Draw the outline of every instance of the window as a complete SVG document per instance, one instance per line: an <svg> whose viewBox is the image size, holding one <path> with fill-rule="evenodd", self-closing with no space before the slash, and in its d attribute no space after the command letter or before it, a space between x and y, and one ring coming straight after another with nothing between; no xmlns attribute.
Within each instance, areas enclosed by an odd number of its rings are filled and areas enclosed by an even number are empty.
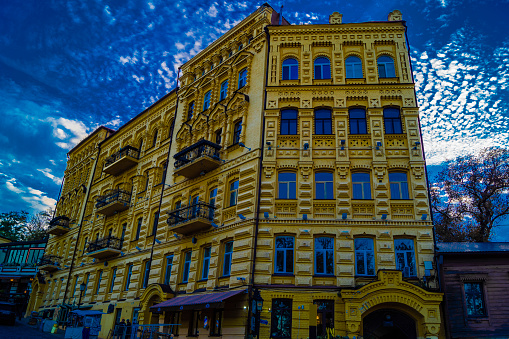
<svg viewBox="0 0 509 339"><path fill-rule="evenodd" d="M125 237L126 230L127 226L127 223L124 223L122 226L122 231L121 235L120 244L122 247Z"/></svg>
<svg viewBox="0 0 509 339"><path fill-rule="evenodd" d="M152 235L156 235L159 219L159 212L156 212L154 215L154 219L152 231Z"/></svg>
<svg viewBox="0 0 509 339"><path fill-rule="evenodd" d="M169 324L173 324L175 325L170 325L167 333L171 335L172 333L176 338L179 334L179 328L178 324L180 324L180 312L167 312L169 319Z"/></svg>
<svg viewBox="0 0 509 339"><path fill-rule="evenodd" d="M239 44L238 49L238 51L241 51L243 48L243 44Z"/></svg>
<svg viewBox="0 0 509 339"><path fill-rule="evenodd" d="M245 86L246 86L247 82L247 68L245 68L239 72L238 85L238 87L239 89Z"/></svg>
<svg viewBox="0 0 509 339"><path fill-rule="evenodd" d="M329 172L316 172L315 175L315 199L334 199L333 176L333 174Z"/></svg>
<svg viewBox="0 0 509 339"><path fill-rule="evenodd" d="M128 266L127 275L125 286L125 291L128 291L129 289L130 282L132 274L133 266L133 264L131 264Z"/></svg>
<svg viewBox="0 0 509 339"><path fill-rule="evenodd" d="M229 206L235 206L237 203L238 192L239 184L239 180L237 180L230 183L230 195Z"/></svg>
<svg viewBox="0 0 509 339"><path fill-rule="evenodd" d="M181 207L181 201L177 201L176 203L175 201L175 210L182 208Z"/></svg>
<svg viewBox="0 0 509 339"><path fill-rule="evenodd" d="M140 152L142 151L143 143L143 139L140 139L139 143L139 147L138 148Z"/></svg>
<svg viewBox="0 0 509 339"><path fill-rule="evenodd" d="M153 141L152 146L155 147L156 145L158 134L158 130L155 130L153 137Z"/></svg>
<svg viewBox="0 0 509 339"><path fill-rule="evenodd" d="M395 239L394 243L396 258L396 269L403 271L403 277L412 277L416 276L415 256L414 247L414 243L412 239Z"/></svg>
<svg viewBox="0 0 509 339"><path fill-rule="evenodd" d="M188 336L198 336L199 334L199 323L201 316L201 311L197 310L193 310L192 312L191 310L191 318L189 323Z"/></svg>
<svg viewBox="0 0 509 339"><path fill-rule="evenodd" d="M275 241L276 243L276 254L275 269L275 273L288 274L293 274L294 258L294 236L278 236Z"/></svg>
<svg viewBox="0 0 509 339"><path fill-rule="evenodd" d="M334 249L333 238L327 237L320 237L315 239L315 275L334 275Z"/></svg>
<svg viewBox="0 0 509 339"><path fill-rule="evenodd" d="M172 268L173 262L173 255L168 255L166 258L166 270L165 275L164 284L169 285L170 281Z"/></svg>
<svg viewBox="0 0 509 339"><path fill-rule="evenodd" d="M86 250L88 239L89 238L85 237L84 241L83 252L82 250L83 254L82 255L86 254L84 253ZM122 240L123 240L122 238L121 242L122 244Z"/></svg>
<svg viewBox="0 0 509 339"><path fill-rule="evenodd" d="M278 199L296 199L296 172L282 172L278 174Z"/></svg>
<svg viewBox="0 0 509 339"><path fill-rule="evenodd" d="M144 272L143 284L142 288L146 288L148 285L150 274L151 265L151 261L149 260L150 261L146 261L144 267L145 265Z"/></svg>
<svg viewBox="0 0 509 339"><path fill-rule="evenodd" d="M350 134L367 134L367 127L366 114L365 109L361 108L355 108L349 110L349 116Z"/></svg>
<svg viewBox="0 0 509 339"><path fill-rule="evenodd" d="M134 240L138 240L140 236L142 223L143 218L141 217L139 218L138 219L137 228L136 232L136 236Z"/></svg>
<svg viewBox="0 0 509 339"><path fill-rule="evenodd" d="M84 291L84 295L82 296L86 296L87 292L88 286L90 275L90 273L88 273L86 277L85 287Z"/></svg>
<svg viewBox="0 0 509 339"><path fill-rule="evenodd" d="M378 69L379 77L382 78L392 78L396 77L395 72L394 61L391 57L387 56L380 56L377 60Z"/></svg>
<svg viewBox="0 0 509 339"><path fill-rule="evenodd" d="M317 322L316 331L317 337L324 338L329 338L330 333L334 328L334 301L330 300L314 300L313 303L317 305Z"/></svg>
<svg viewBox="0 0 509 339"><path fill-rule="evenodd" d="M102 277L103 271L101 271L103 270L99 271L97 283L96 289L96 293L94 294L98 294L99 293Z"/></svg>
<svg viewBox="0 0 509 339"><path fill-rule="evenodd" d="M203 107L203 111L207 110L210 106L211 95L211 91L209 89L209 91L205 93L204 98Z"/></svg>
<svg viewBox="0 0 509 339"><path fill-rule="evenodd" d="M362 62L360 58L355 56L350 56L345 60L346 76L347 79L363 78Z"/></svg>
<svg viewBox="0 0 509 339"><path fill-rule="evenodd" d="M375 275L374 243L372 238L358 238L354 240L355 246L355 267L357 276L371 276Z"/></svg>
<svg viewBox="0 0 509 339"><path fill-rule="evenodd" d="M210 336L221 336L222 318L222 310L215 309L212 314L212 317L210 321Z"/></svg>
<svg viewBox="0 0 509 339"><path fill-rule="evenodd" d="M187 118L188 120L192 119L194 110L194 101L190 102L192 103L189 103L188 107L188 111Z"/></svg>
<svg viewBox="0 0 509 339"><path fill-rule="evenodd" d="M401 199L406 200L404 199L409 199L409 191L407 179L407 174L403 172L389 172L389 178L391 195L391 199L397 199L395 200Z"/></svg>
<svg viewBox="0 0 509 339"><path fill-rule="evenodd" d="M192 251L188 251L184 253L184 266L182 279L182 283L186 283L188 282L190 267L191 261Z"/></svg>
<svg viewBox="0 0 509 339"><path fill-rule="evenodd" d="M213 188L215 189L210 190L209 197L209 205L213 207L215 207L217 194L217 188ZM214 217L214 208L213 208L209 210L209 218L212 220Z"/></svg>
<svg viewBox="0 0 509 339"><path fill-rule="evenodd" d="M292 330L292 299L272 299L271 326L271 331L270 338L286 339L290 339Z"/></svg>
<svg viewBox="0 0 509 339"><path fill-rule="evenodd" d="M357 200L366 199L371 199L370 177L370 173L352 173L352 183L353 199L359 199Z"/></svg>
<svg viewBox="0 0 509 339"><path fill-rule="evenodd" d="M228 80L226 80L222 82L220 86L220 101L225 99L227 97L228 91Z"/></svg>
<svg viewBox="0 0 509 339"><path fill-rule="evenodd" d="M483 290L483 286L481 282L469 282L464 284L464 288L466 309L468 317L472 317L485 316L486 314L484 302Z"/></svg>
<svg viewBox="0 0 509 339"><path fill-rule="evenodd" d="M113 268L112 272L111 281L109 292L110 293L112 293L114 287L116 276L117 268Z"/></svg>
<svg viewBox="0 0 509 339"><path fill-rule="evenodd" d="M401 134L403 133L401 120L400 113L399 109L395 108L385 108L383 112L384 118L385 133L388 134Z"/></svg>
<svg viewBox="0 0 509 339"><path fill-rule="evenodd" d="M223 276L229 276L231 272L232 257L233 247L233 241L225 242L224 251L223 272Z"/></svg>
<svg viewBox="0 0 509 339"><path fill-rule="evenodd" d="M149 171L147 171L149 170L145 171L144 175L145 179L145 186L143 191L147 191L149 186Z"/></svg>
<svg viewBox="0 0 509 339"><path fill-rule="evenodd" d="M281 121L280 134L283 135L296 135L297 133L297 124L298 114L297 110L292 109L288 109L286 110L282 110L281 113Z"/></svg>
<svg viewBox="0 0 509 339"><path fill-rule="evenodd" d="M222 129L220 129L215 132L215 142L217 145L221 145L222 137Z"/></svg>
<svg viewBox="0 0 509 339"><path fill-rule="evenodd" d="M203 280L207 280L208 278L210 261L211 253L211 247L206 247L204 249L202 269L202 274L201 279Z"/></svg>
<svg viewBox="0 0 509 339"><path fill-rule="evenodd" d="M75 295L78 283L79 276L77 276L75 280L75 283L72 296L73 298ZM56 281L58 280L55 280L54 286L56 287Z"/></svg>
<svg viewBox="0 0 509 339"><path fill-rule="evenodd" d="M315 118L314 116L315 124L315 134L320 135L328 135L332 134L332 122L331 111L328 109L317 109L319 110L315 110Z"/></svg>
<svg viewBox="0 0 509 339"><path fill-rule="evenodd" d="M242 129L242 120L240 120L236 122L234 126L233 140L233 144L237 144L241 141L240 140Z"/></svg>
<svg viewBox="0 0 509 339"><path fill-rule="evenodd" d="M298 62L296 59L290 58L285 60L284 60L282 64L282 80L297 80L298 78Z"/></svg>
<svg viewBox="0 0 509 339"><path fill-rule="evenodd" d="M314 67L314 78L317 79L330 79L331 77L331 73L330 62L328 58L324 57L320 57L316 59L315 58Z"/></svg>

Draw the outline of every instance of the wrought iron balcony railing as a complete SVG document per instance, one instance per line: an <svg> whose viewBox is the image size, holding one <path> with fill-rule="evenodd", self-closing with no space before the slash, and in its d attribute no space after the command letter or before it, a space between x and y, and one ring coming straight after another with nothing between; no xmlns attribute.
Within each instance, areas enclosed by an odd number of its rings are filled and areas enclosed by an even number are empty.
<svg viewBox="0 0 509 339"><path fill-rule="evenodd" d="M114 214L114 213L123 211L129 208L131 196L131 192L121 189L115 189L104 195L97 198L96 207L98 213L104 214L108 216Z"/></svg>
<svg viewBox="0 0 509 339"><path fill-rule="evenodd" d="M117 175L134 166L138 163L140 152L139 150L131 146L126 146L117 152L105 159L104 167L103 171L108 174Z"/></svg>
<svg viewBox="0 0 509 339"><path fill-rule="evenodd" d="M184 206L169 212L167 222L171 230L177 233L184 234L188 234L198 232L210 228L213 222L215 207L204 202L196 202L198 203L193 203L188 206Z"/></svg>
<svg viewBox="0 0 509 339"><path fill-rule="evenodd" d="M176 160L174 164L176 173L191 178L197 177L199 175L212 170L222 165L219 152L222 146L206 140L202 140L190 146L177 153L174 157Z"/></svg>
<svg viewBox="0 0 509 339"><path fill-rule="evenodd" d="M57 226L70 228L69 227L69 223L70 219L67 216L63 215L62 216L58 216L52 219L49 223L49 227Z"/></svg>
<svg viewBox="0 0 509 339"><path fill-rule="evenodd" d="M86 250L87 253L90 254L97 251L104 250L110 250L120 251L122 246L120 239L116 237L111 236L107 236L109 237L101 238L89 243Z"/></svg>
<svg viewBox="0 0 509 339"><path fill-rule="evenodd" d="M105 163L104 166L107 167L114 163L122 158L129 156L130 157L135 159L139 159L140 152L137 148L130 146L126 146L121 149L109 157L105 159Z"/></svg>
<svg viewBox="0 0 509 339"><path fill-rule="evenodd" d="M48 265L59 266L61 265L61 262L62 258L58 256L54 255L43 255L39 261L37 265L40 266Z"/></svg>

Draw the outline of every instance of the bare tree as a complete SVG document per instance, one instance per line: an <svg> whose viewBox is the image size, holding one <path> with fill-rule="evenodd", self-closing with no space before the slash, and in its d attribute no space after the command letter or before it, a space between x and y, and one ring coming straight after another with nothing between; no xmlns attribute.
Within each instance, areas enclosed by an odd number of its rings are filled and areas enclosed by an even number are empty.
<svg viewBox="0 0 509 339"><path fill-rule="evenodd" d="M47 236L46 230L47 230L49 223L53 215L53 209L48 209L48 210L37 213L33 215L28 218L24 228L23 240L28 241L44 240Z"/></svg>

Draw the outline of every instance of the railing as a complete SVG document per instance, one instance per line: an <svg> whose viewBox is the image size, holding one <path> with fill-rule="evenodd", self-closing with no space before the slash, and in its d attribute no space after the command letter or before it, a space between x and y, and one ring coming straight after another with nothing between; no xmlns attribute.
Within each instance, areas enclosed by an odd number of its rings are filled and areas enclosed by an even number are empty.
<svg viewBox="0 0 509 339"><path fill-rule="evenodd" d="M138 159L140 154L139 150L131 146L125 146L125 147L121 149L109 157L105 159L105 164L104 166L106 167L112 164L120 159L124 157L129 156L133 158Z"/></svg>
<svg viewBox="0 0 509 339"><path fill-rule="evenodd" d="M121 249L122 245L120 239L116 237L111 236L107 236L109 237L102 238L88 244L88 246L86 252L89 253L108 248L119 250Z"/></svg>
<svg viewBox="0 0 509 339"><path fill-rule="evenodd" d="M170 227L198 218L208 219L211 223L213 221L215 208L213 205L207 204L204 202L198 202L190 205L181 207L178 209L168 212L169 218L168 216L167 222Z"/></svg>
<svg viewBox="0 0 509 339"><path fill-rule="evenodd" d="M203 156L208 156L216 160L220 160L220 156L219 152L221 148L221 146L209 141L205 140L201 140L193 145L186 148L175 155L174 157L176 160L174 164L176 170L177 169Z"/></svg>
<svg viewBox="0 0 509 339"><path fill-rule="evenodd" d="M43 255L39 261L37 265L40 266L49 265L60 266L61 264L61 257L54 255Z"/></svg>
<svg viewBox="0 0 509 339"><path fill-rule="evenodd" d="M112 338L123 339L168 339L173 338L175 333L181 324L161 324L145 325L133 324L129 326L125 325L120 325L116 324L111 332Z"/></svg>
<svg viewBox="0 0 509 339"><path fill-rule="evenodd" d="M111 191L107 194L103 196L98 197L97 199L96 208L100 208L114 202L118 202L128 204L130 203L131 193L127 191L120 189L116 189Z"/></svg>
<svg viewBox="0 0 509 339"><path fill-rule="evenodd" d="M69 218L66 216L58 216L54 218L49 222L49 227L53 227L58 226L69 228Z"/></svg>

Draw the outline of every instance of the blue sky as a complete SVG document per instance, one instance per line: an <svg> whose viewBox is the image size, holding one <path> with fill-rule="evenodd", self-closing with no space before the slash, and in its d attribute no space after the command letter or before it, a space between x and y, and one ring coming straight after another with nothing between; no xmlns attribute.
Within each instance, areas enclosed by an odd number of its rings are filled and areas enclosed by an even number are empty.
<svg viewBox="0 0 509 339"><path fill-rule="evenodd" d="M175 87L178 67L255 10L262 2L135 0L101 1L13 0L0 5L0 157L0 212L24 209L31 211L41 210L53 205L58 196L68 150L101 124L116 129ZM508 138L509 39L506 26L509 1L392 0L384 1L325 1L285 0L283 13L292 24L328 23L328 15L335 11L342 13L344 22L383 21L392 10L399 9L407 23L426 154L433 173L444 160L491 145L506 147ZM281 1L268 3L279 10Z"/></svg>

